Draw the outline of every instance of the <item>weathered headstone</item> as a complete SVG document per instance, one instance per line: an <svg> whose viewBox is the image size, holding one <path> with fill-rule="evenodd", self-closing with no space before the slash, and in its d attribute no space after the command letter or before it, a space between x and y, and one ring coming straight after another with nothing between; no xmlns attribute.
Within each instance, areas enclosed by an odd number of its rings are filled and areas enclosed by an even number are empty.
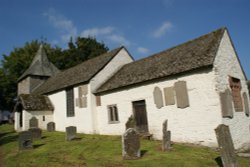
<svg viewBox="0 0 250 167"><path fill-rule="evenodd" d="M222 161L224 167L239 167L239 164L235 153L234 146L230 132L229 127L223 124L220 124L215 130L216 135L218 143L220 150L221 157Z"/></svg>
<svg viewBox="0 0 250 167"><path fill-rule="evenodd" d="M52 132L55 131L55 123L53 122L49 122L47 125L47 130L48 132Z"/></svg>
<svg viewBox="0 0 250 167"><path fill-rule="evenodd" d="M248 117L250 113L249 106L249 101L247 95L247 93L245 92L243 93L244 107L245 113Z"/></svg>
<svg viewBox="0 0 250 167"><path fill-rule="evenodd" d="M179 81L175 83L174 86L176 94L177 106L179 108L184 108L189 107L189 100L187 88L186 81Z"/></svg>
<svg viewBox="0 0 250 167"><path fill-rule="evenodd" d="M140 139L139 135L135 129L131 128L130 128L126 130L126 131L122 136L122 155L124 160L129 160L136 159L140 158L141 154L140 149Z"/></svg>
<svg viewBox="0 0 250 167"><path fill-rule="evenodd" d="M172 87L168 87L164 88L165 103L166 107L168 105L174 105L175 104L174 93L174 88Z"/></svg>
<svg viewBox="0 0 250 167"><path fill-rule="evenodd" d="M159 109L163 107L163 101L162 92L160 88L159 87L155 87L153 93L154 98L154 102L157 108Z"/></svg>
<svg viewBox="0 0 250 167"><path fill-rule="evenodd" d="M233 111L232 100L232 96L230 90L226 89L225 91L220 93L221 109L222 113L222 117L226 117L233 118Z"/></svg>
<svg viewBox="0 0 250 167"><path fill-rule="evenodd" d="M66 140L69 141L70 141L76 138L77 128L74 126L68 126L70 127L66 127Z"/></svg>
<svg viewBox="0 0 250 167"><path fill-rule="evenodd" d="M171 132L167 130L167 126L168 120L165 120L163 123L163 128L162 133L163 131L162 147L162 151L169 151L171 148Z"/></svg>
<svg viewBox="0 0 250 167"><path fill-rule="evenodd" d="M42 135L42 130L39 128L31 128L27 130L30 132L31 132L33 140L34 139L41 139Z"/></svg>
<svg viewBox="0 0 250 167"><path fill-rule="evenodd" d="M130 128L135 128L135 120L133 115L131 115L128 119L125 125L126 126L126 130Z"/></svg>
<svg viewBox="0 0 250 167"><path fill-rule="evenodd" d="M29 127L32 128L38 128L38 119L36 117L32 117L29 121Z"/></svg>
<svg viewBox="0 0 250 167"><path fill-rule="evenodd" d="M82 97L78 100L80 100L79 103L79 107L82 108L86 108L87 106L87 97Z"/></svg>
<svg viewBox="0 0 250 167"><path fill-rule="evenodd" d="M32 135L30 131L22 131L24 132L20 132L19 135L18 142L19 146L19 150L31 149L33 148L32 141Z"/></svg>

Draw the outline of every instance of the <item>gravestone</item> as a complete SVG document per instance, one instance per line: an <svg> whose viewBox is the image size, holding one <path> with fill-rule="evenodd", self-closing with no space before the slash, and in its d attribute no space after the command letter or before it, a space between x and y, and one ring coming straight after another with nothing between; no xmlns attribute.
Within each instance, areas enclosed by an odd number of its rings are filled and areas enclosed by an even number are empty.
<svg viewBox="0 0 250 167"><path fill-rule="evenodd" d="M32 135L30 131L22 131L24 132L21 132L20 131L18 140L19 150L31 149L33 148L32 141Z"/></svg>
<svg viewBox="0 0 250 167"><path fill-rule="evenodd" d="M189 100L187 88L186 83L186 81L177 81L179 82L175 82L174 85L175 90L176 94L177 107L180 108L184 108L189 107Z"/></svg>
<svg viewBox="0 0 250 167"><path fill-rule="evenodd" d="M174 88L172 87L168 87L164 88L165 103L166 107L168 105L174 105L175 104L174 93Z"/></svg>
<svg viewBox="0 0 250 167"><path fill-rule="evenodd" d="M32 128L38 128L38 119L36 117L32 117L29 121L29 127Z"/></svg>
<svg viewBox="0 0 250 167"><path fill-rule="evenodd" d="M216 135L218 143L218 144L220 151L222 162L224 167L239 167L239 163L238 163L234 148L234 146L230 132L229 127L223 124L220 124L215 130Z"/></svg>
<svg viewBox="0 0 250 167"><path fill-rule="evenodd" d="M230 90L226 89L224 92L220 92L221 109L222 113L222 117L226 117L233 118L233 112L232 97Z"/></svg>
<svg viewBox="0 0 250 167"><path fill-rule="evenodd" d="M250 112L249 109L249 101L247 95L247 93L245 92L243 93L244 107L245 113L248 117Z"/></svg>
<svg viewBox="0 0 250 167"><path fill-rule="evenodd" d="M70 141L76 138L76 136L77 128L74 126L68 126L70 127L66 127L66 140L69 141Z"/></svg>
<svg viewBox="0 0 250 167"><path fill-rule="evenodd" d="M167 130L167 126L168 120L165 120L163 123L163 127L162 132L163 132L162 147L162 151L169 151L171 148L171 131L169 131Z"/></svg>
<svg viewBox="0 0 250 167"><path fill-rule="evenodd" d="M157 108L159 109L163 107L163 99L161 89L159 87L155 87L153 93L154 98L154 102Z"/></svg>
<svg viewBox="0 0 250 167"><path fill-rule="evenodd" d="M30 132L31 132L33 140L34 139L41 139L42 135L42 130L39 128L31 128L27 130Z"/></svg>
<svg viewBox="0 0 250 167"><path fill-rule="evenodd" d="M140 139L139 135L135 129L131 128L130 128L126 130L126 131L122 136L122 155L124 160L129 160L136 159L140 158L141 154L140 149Z"/></svg>
<svg viewBox="0 0 250 167"><path fill-rule="evenodd" d="M47 125L47 130L48 132L52 132L55 131L55 123L53 122L49 122Z"/></svg>
<svg viewBox="0 0 250 167"><path fill-rule="evenodd" d="M86 108L87 106L87 97L82 97L78 99L80 100L79 103L79 107L82 108Z"/></svg>
<svg viewBox="0 0 250 167"><path fill-rule="evenodd" d="M125 125L126 126L126 130L130 128L135 128L135 120L133 115L131 115L128 119Z"/></svg>

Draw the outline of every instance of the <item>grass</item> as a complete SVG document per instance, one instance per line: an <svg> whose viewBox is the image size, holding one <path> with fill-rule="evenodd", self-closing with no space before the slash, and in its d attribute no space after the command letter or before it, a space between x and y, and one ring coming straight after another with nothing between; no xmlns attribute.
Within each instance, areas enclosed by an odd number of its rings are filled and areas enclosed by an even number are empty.
<svg viewBox="0 0 250 167"><path fill-rule="evenodd" d="M209 148L205 147L193 146L182 144L173 143L173 150L169 152L161 152L161 141L155 141L141 140L141 149L143 156L137 160L122 160L121 149L121 136L112 136L94 135L78 134L79 139L70 142L65 140L65 134L61 132L49 132L43 131L43 139L33 141L34 149L30 150L19 151L17 142L18 134L13 130L13 126L9 125L0 125L0 152L1 150L0 156L4 167L80 167L162 167L176 167L210 167L222 166L215 159L219 157L219 153ZM242 158L238 158L240 162L240 167L250 167L250 159Z"/></svg>

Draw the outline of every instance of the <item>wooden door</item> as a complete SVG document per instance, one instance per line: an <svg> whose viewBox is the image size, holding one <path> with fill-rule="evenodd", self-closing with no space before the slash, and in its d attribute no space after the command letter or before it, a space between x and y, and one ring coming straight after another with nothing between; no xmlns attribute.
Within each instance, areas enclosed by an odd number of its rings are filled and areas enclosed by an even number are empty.
<svg viewBox="0 0 250 167"><path fill-rule="evenodd" d="M133 109L135 121L137 131L140 133L148 133L148 124L146 108L145 100L140 100L142 101L137 101L133 102Z"/></svg>

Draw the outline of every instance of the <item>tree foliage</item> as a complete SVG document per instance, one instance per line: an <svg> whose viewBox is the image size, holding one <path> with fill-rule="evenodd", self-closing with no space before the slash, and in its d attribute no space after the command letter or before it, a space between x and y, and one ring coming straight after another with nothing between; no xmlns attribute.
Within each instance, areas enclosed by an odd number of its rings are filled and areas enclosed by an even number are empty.
<svg viewBox="0 0 250 167"><path fill-rule="evenodd" d="M20 76L24 73L31 63L41 43L43 43L44 47L51 62L55 64L58 68L62 70L76 65L88 59L99 55L108 51L108 48L102 43L97 42L95 38L85 38L79 37L73 42L72 38L68 43L68 49L63 50L57 46L53 47L48 43L46 43L36 40L31 41L26 43L23 47L19 48L15 48L11 51L9 55L3 55L3 59L0 65L0 110L6 109L8 110L12 110L14 105L17 94L17 81Z"/></svg>

